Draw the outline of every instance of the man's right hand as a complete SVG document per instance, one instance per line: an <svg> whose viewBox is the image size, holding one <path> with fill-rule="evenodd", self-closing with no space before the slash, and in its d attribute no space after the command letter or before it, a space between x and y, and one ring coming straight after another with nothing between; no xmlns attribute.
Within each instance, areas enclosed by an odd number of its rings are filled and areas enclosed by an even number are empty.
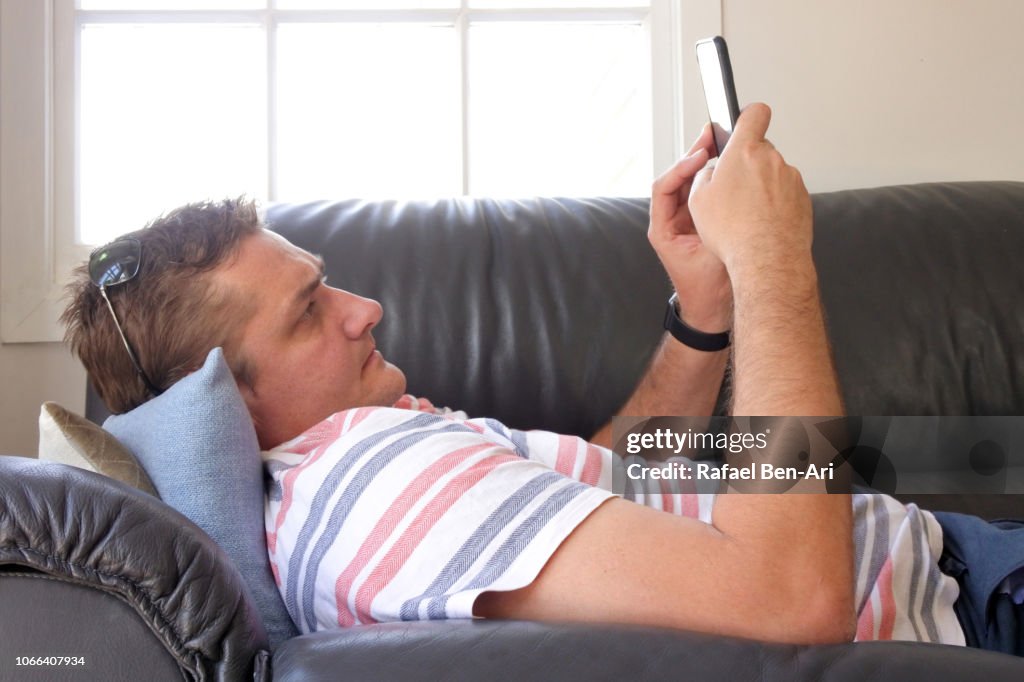
<svg viewBox="0 0 1024 682"><path fill-rule="evenodd" d="M767 105L759 103L747 106L741 114L731 138L716 165L701 170L693 181L688 202L698 232L705 245L723 261L736 287L737 271L749 267L759 269L760 264L771 263L776 265L809 259L812 236L812 212L810 198L799 171L786 163L782 156L765 137L771 118L771 111Z"/></svg>
<svg viewBox="0 0 1024 682"><path fill-rule="evenodd" d="M715 168L701 170L693 181L689 204L696 228L705 246L722 260L729 274L734 297L733 396L732 411L736 415L811 416L841 416L842 405L826 333L812 254L813 220L811 199L798 171L787 163L766 137L772 111L762 103L746 107Z"/></svg>

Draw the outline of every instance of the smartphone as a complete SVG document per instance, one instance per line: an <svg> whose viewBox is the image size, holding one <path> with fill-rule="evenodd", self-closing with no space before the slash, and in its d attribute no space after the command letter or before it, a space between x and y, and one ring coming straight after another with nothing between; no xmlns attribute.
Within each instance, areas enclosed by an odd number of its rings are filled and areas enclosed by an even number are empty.
<svg viewBox="0 0 1024 682"><path fill-rule="evenodd" d="M696 42L696 53L717 151L720 155L729 139L740 114L726 41L719 36Z"/></svg>

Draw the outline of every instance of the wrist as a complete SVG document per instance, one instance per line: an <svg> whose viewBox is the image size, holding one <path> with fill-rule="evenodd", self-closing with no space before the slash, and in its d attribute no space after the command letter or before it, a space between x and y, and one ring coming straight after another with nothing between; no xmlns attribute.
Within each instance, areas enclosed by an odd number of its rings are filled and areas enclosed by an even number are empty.
<svg viewBox="0 0 1024 682"><path fill-rule="evenodd" d="M688 326L705 333L716 333L731 330L732 322L732 305L731 292L728 301L723 303L707 304L707 298L703 298L700 302L692 302L685 299L679 293L675 294L674 310L679 319Z"/></svg>
<svg viewBox="0 0 1024 682"><path fill-rule="evenodd" d="M736 242L733 247L720 256L731 281L755 271L762 272L766 270L801 270L809 266L813 268L812 249L812 240L809 232L806 237L790 232L771 232L767 228L763 231Z"/></svg>
<svg viewBox="0 0 1024 682"><path fill-rule="evenodd" d="M673 294L668 301L663 326L676 340L684 345L699 351L710 352L716 352L728 348L731 342L731 336L729 330L714 332L708 332L692 327L681 319L677 305L677 295Z"/></svg>
<svg viewBox="0 0 1024 682"><path fill-rule="evenodd" d="M783 268L771 268L746 270L737 280L735 285L735 317L749 323L754 320L804 319L805 314L820 313L820 300L816 272L812 264L808 267L787 266Z"/></svg>
<svg viewBox="0 0 1024 682"><path fill-rule="evenodd" d="M758 257L736 258L729 263L728 270L735 296L740 291L749 292L770 292L781 297L790 293L800 295L810 290L817 291L817 273L813 259L809 250L804 255L793 251L777 254L766 252Z"/></svg>

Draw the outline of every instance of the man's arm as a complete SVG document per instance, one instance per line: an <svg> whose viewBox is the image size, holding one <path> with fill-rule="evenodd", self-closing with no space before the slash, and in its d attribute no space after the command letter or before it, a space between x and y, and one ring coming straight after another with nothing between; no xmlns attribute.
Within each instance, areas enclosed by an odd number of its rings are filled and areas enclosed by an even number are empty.
<svg viewBox="0 0 1024 682"><path fill-rule="evenodd" d="M703 416L712 415L729 357L729 349L715 352L706 352L689 348L666 334L657 348L647 369L630 398L617 414L638 416L659 415ZM589 439L591 443L612 448L612 423L608 422ZM720 331L729 327L703 327Z"/></svg>
<svg viewBox="0 0 1024 682"><path fill-rule="evenodd" d="M766 105L751 105L744 128L733 134L741 138L729 146L716 167L702 169L694 180L689 203L707 248L722 259L730 278L735 299L734 340L733 412L740 415L784 415L829 416L843 413L821 309L812 254L813 222L811 201L798 171L789 165L763 136L771 117Z"/></svg>
<svg viewBox="0 0 1024 682"><path fill-rule="evenodd" d="M728 274L721 260L706 249L696 230L686 199L696 174L708 161L714 144L710 126L706 126L684 158L658 178L653 184L648 237L666 270L679 298L679 314L691 328L712 333L727 330L732 326L732 292ZM649 365L630 398L617 415L664 415L704 416L712 414L728 361L730 351L707 352L689 348L666 334L656 350ZM612 427L609 421L589 439L595 444L611 447Z"/></svg>
<svg viewBox="0 0 1024 682"><path fill-rule="evenodd" d="M813 643L849 641L855 629L852 534L848 495L727 495L718 497L711 525L616 499L609 500L582 522L558 549L532 584L516 591L483 593L475 605L475 613L488 617L617 622L658 625L781 642ZM726 264L735 291L736 383L735 413L750 415L841 415L841 405L826 341L810 252L811 222L809 198L797 172L786 164L764 137L771 114L765 105L747 107L717 168L699 173L689 199L705 245Z"/></svg>

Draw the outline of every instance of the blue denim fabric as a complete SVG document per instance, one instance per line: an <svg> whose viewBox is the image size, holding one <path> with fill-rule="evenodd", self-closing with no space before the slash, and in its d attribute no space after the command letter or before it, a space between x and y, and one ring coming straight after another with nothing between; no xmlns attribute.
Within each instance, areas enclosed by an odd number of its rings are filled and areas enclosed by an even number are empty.
<svg viewBox="0 0 1024 682"><path fill-rule="evenodd" d="M998 588L1008 576L1024 568L1024 520L1001 520L988 522L978 517L948 512L935 512L936 517L943 529L943 551L940 561L940 569L957 580L961 591L954 608L963 628L968 646L1024 656L1024 605L1016 604L1009 594L1001 593Z"/></svg>

